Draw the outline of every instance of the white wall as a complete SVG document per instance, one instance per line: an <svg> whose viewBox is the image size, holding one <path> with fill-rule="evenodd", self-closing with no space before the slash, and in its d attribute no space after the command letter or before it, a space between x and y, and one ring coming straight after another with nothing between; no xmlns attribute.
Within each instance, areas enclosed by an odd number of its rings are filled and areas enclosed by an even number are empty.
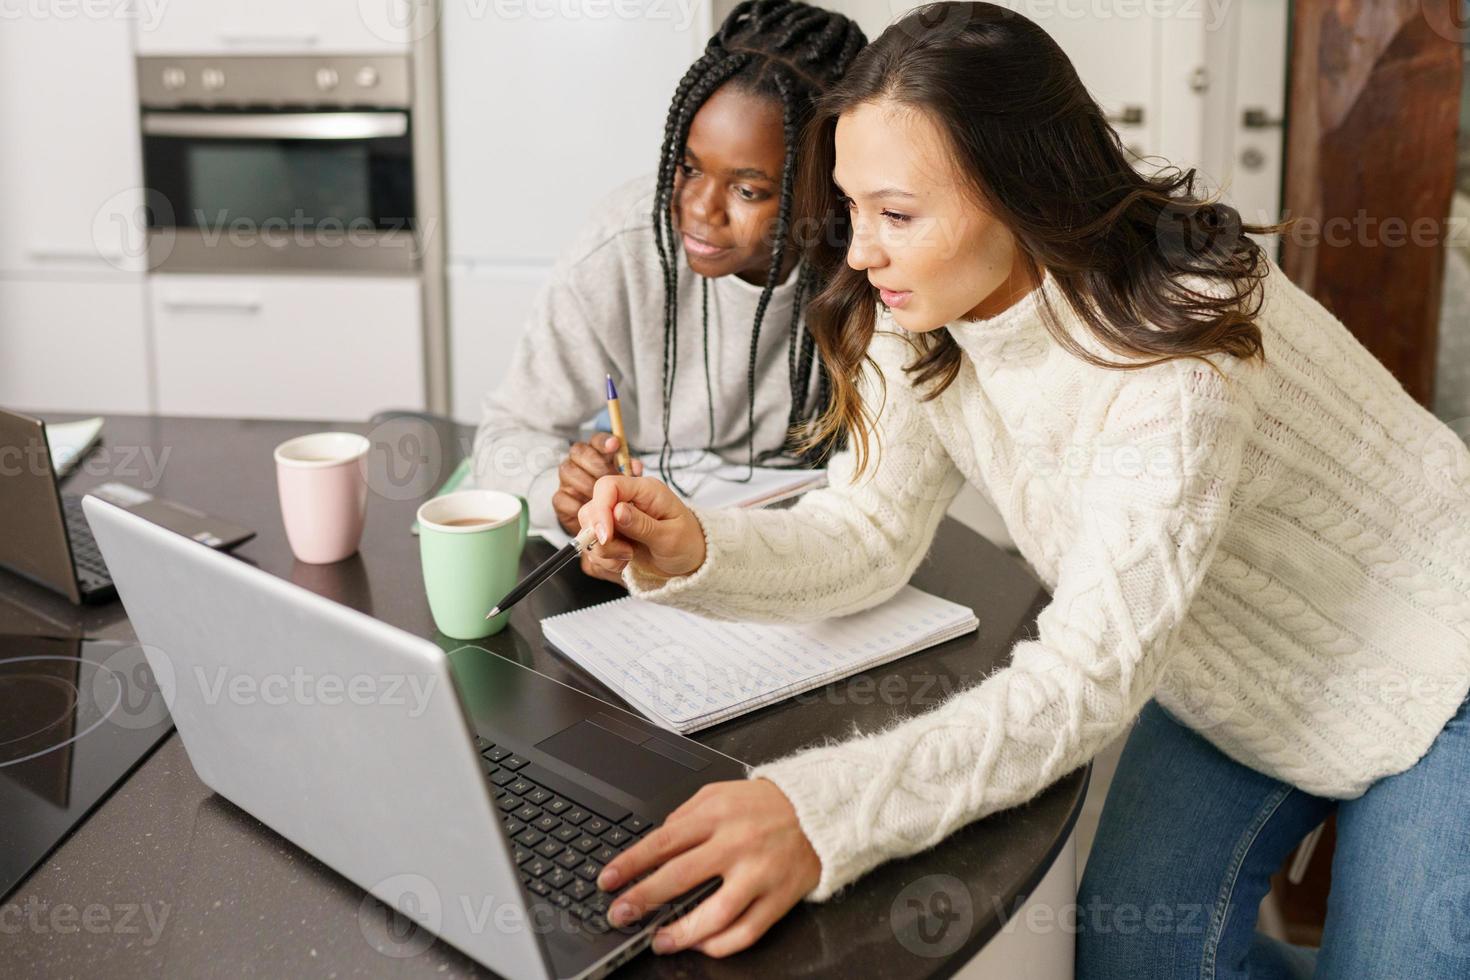
<svg viewBox="0 0 1470 980"><path fill-rule="evenodd" d="M451 413L459 422L478 423L484 393L500 382L535 298L555 259L582 226L592 208L619 184L655 170L667 110L677 82L701 51L711 31L707 0L683 0L671 3L646 3L644 17L570 15L582 7L541 5L546 17L499 17L496 8L446 2L440 32L447 224Z"/></svg>

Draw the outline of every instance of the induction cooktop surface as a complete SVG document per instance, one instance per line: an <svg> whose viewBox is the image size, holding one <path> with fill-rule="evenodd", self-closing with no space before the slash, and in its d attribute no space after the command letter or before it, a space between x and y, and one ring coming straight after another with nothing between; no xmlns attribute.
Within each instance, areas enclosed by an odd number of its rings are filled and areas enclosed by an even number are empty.
<svg viewBox="0 0 1470 980"><path fill-rule="evenodd" d="M121 642L45 636L0 634L0 815L0 897L7 894L52 852L173 728L167 707L140 646Z"/></svg>

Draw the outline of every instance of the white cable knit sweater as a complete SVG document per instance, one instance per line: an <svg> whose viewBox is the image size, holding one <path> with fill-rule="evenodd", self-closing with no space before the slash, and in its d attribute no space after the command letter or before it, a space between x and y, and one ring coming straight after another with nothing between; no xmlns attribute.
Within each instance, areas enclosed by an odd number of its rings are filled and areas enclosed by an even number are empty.
<svg viewBox="0 0 1470 980"><path fill-rule="evenodd" d="M833 458L830 486L785 511L700 510L708 558L695 574L666 581L629 568L624 578L634 594L712 617L772 621L838 616L881 602L908 581L963 480L990 494L1020 550L1052 592L1033 639L1015 645L1010 664L931 711L883 731L815 747L752 769L784 790L822 862L821 880L806 899L819 902L886 859L926 850L969 821L1027 801L1125 731L1151 696L1231 758L1313 794L1346 799L1417 762L1470 689L1470 449L1420 406L1346 328L1272 264L1260 318L1267 363L1210 355L1230 384L1197 360L1179 360L1132 372L1096 368L1063 351L1044 330L1037 308L1044 291L1070 331L1100 356L1119 360L1085 335L1048 275L1041 288L993 319L947 326L966 354L958 378L937 400L920 402L899 370L913 355L891 320L883 319L871 350L885 378L875 463L854 482L850 452Z"/></svg>

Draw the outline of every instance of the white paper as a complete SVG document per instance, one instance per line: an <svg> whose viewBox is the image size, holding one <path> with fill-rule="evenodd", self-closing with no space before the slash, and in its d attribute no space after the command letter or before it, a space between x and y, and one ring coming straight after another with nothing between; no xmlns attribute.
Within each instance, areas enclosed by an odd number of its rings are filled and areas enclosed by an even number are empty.
<svg viewBox="0 0 1470 980"><path fill-rule="evenodd" d="M634 598L625 598L541 621L547 640L662 726L682 732L693 731L848 676L975 630L979 624L972 610L908 585L883 604L852 615L803 625L775 625L722 622Z"/></svg>
<svg viewBox="0 0 1470 980"><path fill-rule="evenodd" d="M47 443L54 469L59 479L73 469L87 449L98 440L104 420L101 416L87 419L61 423L47 423L46 428Z"/></svg>

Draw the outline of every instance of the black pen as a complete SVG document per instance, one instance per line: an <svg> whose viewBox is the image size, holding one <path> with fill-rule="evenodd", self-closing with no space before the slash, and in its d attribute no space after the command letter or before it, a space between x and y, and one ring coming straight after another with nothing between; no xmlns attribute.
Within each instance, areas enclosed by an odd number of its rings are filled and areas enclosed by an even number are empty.
<svg viewBox="0 0 1470 980"><path fill-rule="evenodd" d="M563 567L580 556L595 540L595 530L591 527L582 529L576 538L538 566L509 592L500 601L484 618L492 619L523 599Z"/></svg>

